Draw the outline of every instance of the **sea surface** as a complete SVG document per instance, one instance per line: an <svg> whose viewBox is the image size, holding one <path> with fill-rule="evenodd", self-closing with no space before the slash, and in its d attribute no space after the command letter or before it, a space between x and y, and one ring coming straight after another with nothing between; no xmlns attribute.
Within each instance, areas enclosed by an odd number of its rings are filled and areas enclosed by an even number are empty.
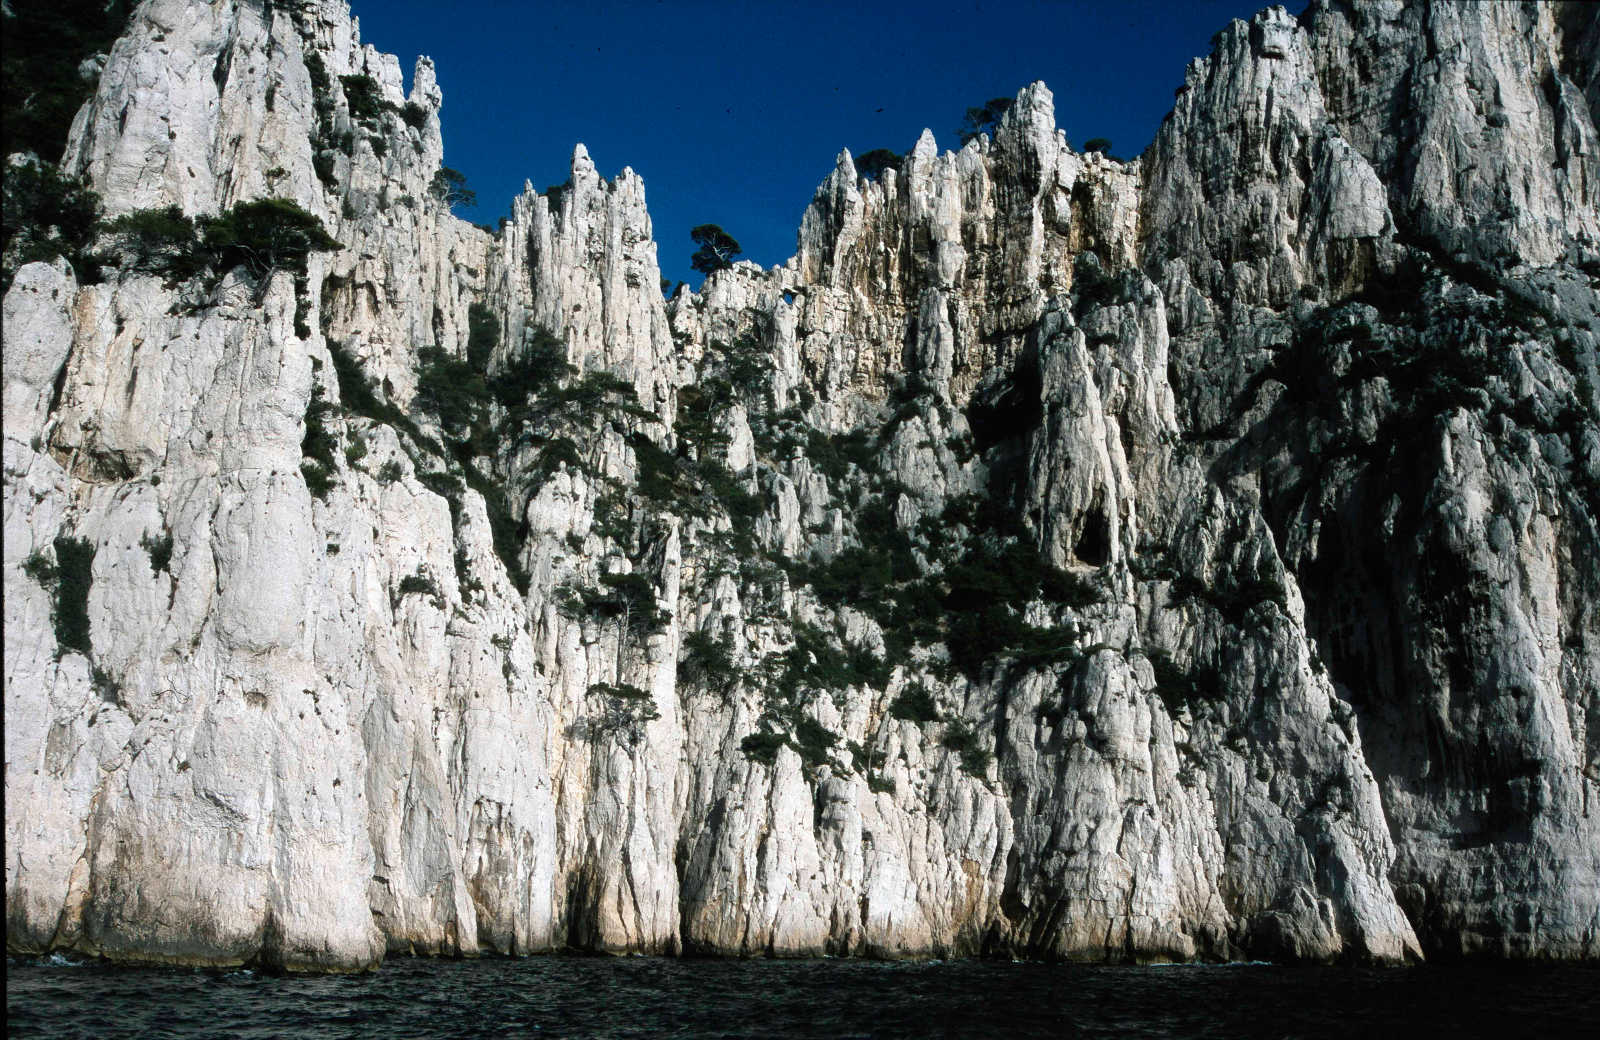
<svg viewBox="0 0 1600 1040"><path fill-rule="evenodd" d="M1505 964L1387 969L1285 967L1262 964L1111 967L972 961L893 963L841 960L776 961L555 956L474 961L392 958L376 973L358 976L280 977L249 972L116 967L55 957L7 959L7 1036L85 1038L444 1038L467 1037L725 1038L1057 1037L1078 1038L1391 1037L1600 1037L1600 970L1585 967Z"/></svg>

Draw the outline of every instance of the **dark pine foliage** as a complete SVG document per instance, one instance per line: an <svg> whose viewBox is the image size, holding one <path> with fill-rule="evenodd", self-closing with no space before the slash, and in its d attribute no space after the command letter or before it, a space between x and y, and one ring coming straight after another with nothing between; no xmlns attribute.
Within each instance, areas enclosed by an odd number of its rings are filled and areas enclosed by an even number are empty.
<svg viewBox="0 0 1600 1040"><path fill-rule="evenodd" d="M472 207L476 205L476 193L468 187L465 175L453 168L443 167L435 173L430 185L430 193L437 199L452 208L457 205Z"/></svg>
<svg viewBox="0 0 1600 1040"><path fill-rule="evenodd" d="M689 236L698 248L691 258L691 265L695 270L707 275L731 267L734 259L743 251L737 240L716 224L703 224L692 228Z"/></svg>
<svg viewBox="0 0 1600 1040"><path fill-rule="evenodd" d="M999 124L1002 118L1014 103L1014 99L1006 97L991 98L981 106L969 107L966 111L963 123L958 132L959 140L963 146L983 134L992 134Z"/></svg>
<svg viewBox="0 0 1600 1040"><path fill-rule="evenodd" d="M394 107L384 99L379 84L370 76L362 74L340 76L350 116L355 121L361 123L376 123L385 112Z"/></svg>
<svg viewBox="0 0 1600 1040"><path fill-rule="evenodd" d="M902 155L887 149L879 148L865 152L854 160L855 169L860 176L875 180L879 179L886 169L900 169L904 159Z"/></svg>
<svg viewBox="0 0 1600 1040"><path fill-rule="evenodd" d="M103 229L112 241L112 247L123 270L161 274L171 283L184 281L202 272L207 265L195 222L174 205L165 208L139 210L124 214L106 223Z"/></svg>
<svg viewBox="0 0 1600 1040"><path fill-rule="evenodd" d="M682 644L684 652L683 665L685 673L708 687L726 687L738 678L738 674L733 657L731 641L726 638L718 638L703 630L695 630L684 636Z"/></svg>
<svg viewBox="0 0 1600 1040"><path fill-rule="evenodd" d="M57 556L53 563L43 552L36 552L22 562L22 572L51 592L50 618L56 630L56 657L71 650L89 657L93 650L90 640L90 588L94 583L94 543L85 538L74 538L63 534L52 543Z"/></svg>
<svg viewBox="0 0 1600 1040"><path fill-rule="evenodd" d="M92 565L96 550L92 540L61 536L53 542L56 558L52 618L59 652L76 651L88 656L93 655L87 603L93 580Z"/></svg>
<svg viewBox="0 0 1600 1040"><path fill-rule="evenodd" d="M311 252L339 249L341 244L327 233L319 218L287 199L268 198L241 203L216 217L202 221L202 236L205 250L219 272L242 266L255 277L262 278L277 270L287 270L305 276L307 258Z"/></svg>
<svg viewBox="0 0 1600 1040"><path fill-rule="evenodd" d="M949 722L940 745L958 754L962 769L972 775L981 777L986 773L993 756L982 744L978 734L960 720Z"/></svg>
<svg viewBox="0 0 1600 1040"><path fill-rule="evenodd" d="M0 251L6 258L6 266L0 274L0 292L9 288L17 266L65 256L80 282L96 281L102 258L89 252L99 226L100 200L84 180L64 177L54 167L42 162L29 162L6 169L3 184L3 214L0 218Z"/></svg>
<svg viewBox="0 0 1600 1040"><path fill-rule="evenodd" d="M741 750L751 761L770 766L775 763L779 750L787 744L788 740L783 734L767 729L762 729L745 737L741 742Z"/></svg>
<svg viewBox="0 0 1600 1040"><path fill-rule="evenodd" d="M918 683L904 687L890 705L890 714L897 719L919 723L929 723L939 721L940 715L936 703L926 687Z"/></svg>
<svg viewBox="0 0 1600 1040"><path fill-rule="evenodd" d="M0 112L0 155L29 151L52 163L63 154L72 119L96 87L97 76L79 74L83 60L108 50L125 28L135 0L35 0L6 4L3 20L4 45L0 60L0 78L3 82L3 108Z"/></svg>
<svg viewBox="0 0 1600 1040"><path fill-rule="evenodd" d="M170 564L174 546L174 540L171 531L163 530L159 535L151 536L147 535L141 539L141 546L147 550L153 573L170 572Z"/></svg>
<svg viewBox="0 0 1600 1040"><path fill-rule="evenodd" d="M321 388L316 387L308 404L305 420L305 432L302 443L302 473L308 488L316 498L325 499L332 486L334 473L337 468L335 457L338 447L338 436L329 428L325 419L336 410L323 396Z"/></svg>

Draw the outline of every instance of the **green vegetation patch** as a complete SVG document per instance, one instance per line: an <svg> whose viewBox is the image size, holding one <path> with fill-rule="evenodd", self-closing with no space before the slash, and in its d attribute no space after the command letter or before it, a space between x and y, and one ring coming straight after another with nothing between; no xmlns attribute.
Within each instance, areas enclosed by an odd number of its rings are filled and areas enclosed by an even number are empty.
<svg viewBox="0 0 1600 1040"><path fill-rule="evenodd" d="M559 380L571 371L559 340L542 331L535 335L528 359L491 378L473 361L486 363L498 347L499 325L490 308L478 303L469 308L468 359L458 358L434 346L421 349L416 407L437 417L445 438L444 445L424 435L410 416L381 400L343 344L329 341L342 398L353 411L402 430L423 450L440 457L457 476L450 476L448 486L432 487L450 502L453 521L459 526L462 489L469 486L483 497L496 553L518 590L525 595L531 582L519 558L527 522L515 514L504 488L480 467L480 457L494 455L511 427L524 424L590 421L621 411L655 417L632 404L632 386L606 373L593 374L572 393L563 395ZM547 443L539 463L547 476L561 462L581 468L583 459L570 439L525 432L523 436ZM494 421L496 404L507 411L499 424ZM614 400L626 390L626 401Z"/></svg>
<svg viewBox="0 0 1600 1040"><path fill-rule="evenodd" d="M320 219L287 199L271 198L243 202L218 215L194 221L175 206L131 211L103 224L93 220L97 213L80 193L72 197L74 245L61 240L51 248L81 250L97 235L104 234L110 250L93 258L98 265L117 265L126 271L155 273L164 277L169 286L208 274L213 281L224 272L241 267L259 281L282 269L296 275L296 333L304 339L311 334L306 322L309 303L305 282L308 256L313 252L339 249L342 245L327 233ZM51 191L76 190L58 180ZM59 204L69 205L65 196Z"/></svg>
<svg viewBox="0 0 1600 1040"><path fill-rule="evenodd" d="M90 540L63 536L54 539L54 546L58 571L52 617L58 644L61 648L79 651L88 657L93 653L87 604L93 580L92 565L96 550Z"/></svg>
<svg viewBox="0 0 1600 1040"><path fill-rule="evenodd" d="M216 217L202 220L203 245L219 270L243 267L258 279L278 270L288 270L304 277L308 256L313 252L340 249L342 244L329 235L318 218L288 199L268 198L240 203Z"/></svg>
<svg viewBox="0 0 1600 1040"><path fill-rule="evenodd" d="M684 676L709 688L727 688L738 680L739 674L734 662L732 641L726 637L717 637L706 631L696 630L685 635L682 641L683 656L681 662Z"/></svg>
<svg viewBox="0 0 1600 1040"><path fill-rule="evenodd" d="M1176 715L1185 708L1198 709L1222 699L1222 688L1220 674L1216 669L1198 664L1185 668L1170 655L1158 649L1145 652L1154 676L1156 692L1171 715Z"/></svg>
<svg viewBox="0 0 1600 1040"><path fill-rule="evenodd" d="M174 205L166 208L137 210L120 216L105 224L104 231L111 238L113 252L117 255L124 270L160 274L171 286L202 274L207 269L207 260L195 222Z"/></svg>
<svg viewBox="0 0 1600 1040"><path fill-rule="evenodd" d="M852 466L863 472L872 472L876 467L876 448L873 438L862 429L831 436L821 431L813 429L808 432L805 447L806 457L834 486L844 481L849 474Z"/></svg>
<svg viewBox="0 0 1600 1040"><path fill-rule="evenodd" d="M2 22L5 44L0 59L0 99L0 156L29 151L52 163L62 155L73 118L95 90L99 76L81 76L80 65L86 59L109 50L125 29L136 3L132 0L53 0L49 2L6 3Z"/></svg>
<svg viewBox="0 0 1600 1040"><path fill-rule="evenodd" d="M397 608L400 601L405 597L414 595L426 597L439 609L443 610L446 604L445 598L437 583L424 567L420 566L416 571L404 577L398 585L391 599L392 608Z"/></svg>
<svg viewBox="0 0 1600 1040"><path fill-rule="evenodd" d="M87 604L93 580L92 565L96 550L92 541L60 535L53 541L54 561L38 551L32 554L23 563L23 572L52 594L52 620L57 647L56 656L68 651L75 651L92 658L92 646Z"/></svg>
<svg viewBox="0 0 1600 1040"><path fill-rule="evenodd" d="M769 766L774 765L780 749L789 743L788 737L771 729L762 728L742 739L740 747L743 754L752 761Z"/></svg>
<svg viewBox="0 0 1600 1040"><path fill-rule="evenodd" d="M1189 576L1179 576L1172 581L1171 594L1174 600L1200 600L1215 608L1229 623L1237 627L1244 625L1251 610L1265 602L1275 603L1282 609L1286 608L1286 590L1279 581L1260 579L1238 579L1230 574L1209 585Z"/></svg>
<svg viewBox="0 0 1600 1040"><path fill-rule="evenodd" d="M466 177L460 171L447 167L441 167L434 175L430 182L429 194L452 209L457 205L471 207L476 205L476 193L468 187Z"/></svg>
<svg viewBox="0 0 1600 1040"><path fill-rule="evenodd" d="M979 778L985 776L993 759L992 753L985 747L977 733L960 720L952 720L946 724L946 728L940 742L941 746L957 754L962 770Z"/></svg>
<svg viewBox="0 0 1600 1040"><path fill-rule="evenodd" d="M806 766L814 768L830 761L832 749L838 745L840 740L839 735L811 717L807 716L799 720L795 728L793 744Z"/></svg>
<svg viewBox="0 0 1600 1040"><path fill-rule="evenodd" d="M832 751L840 745L840 737L817 721L808 710L819 694L832 694L837 702L846 688L886 687L892 672L890 665L863 646L839 645L827 632L809 623L795 622L792 627L792 644L785 652L768 655L757 672L763 683L764 707L757 732L745 738L741 746L748 758L769 765L775 760L777 749L787 744L795 749L809 768L832 762Z"/></svg>
<svg viewBox="0 0 1600 1040"><path fill-rule="evenodd" d="M399 111L398 107L384 99L381 87L375 79L365 74L339 76L350 116L355 122L376 125L386 111Z"/></svg>
<svg viewBox="0 0 1600 1040"><path fill-rule="evenodd" d="M920 724L936 722L941 718L937 705L931 694L922 683L907 684L890 704L889 713L895 718Z"/></svg>
<svg viewBox="0 0 1600 1040"><path fill-rule="evenodd" d="M877 181L884 171L891 169L898 170L903 166L904 156L889 149L875 148L864 152L854 160L855 169L860 176Z"/></svg>
<svg viewBox="0 0 1600 1040"><path fill-rule="evenodd" d="M597 683L589 686L587 692L589 696L602 699L603 708L599 717L591 721L590 733L595 734L622 733L631 744L637 744L643 735L643 726L659 718L660 714L650 693L634 685L622 683Z"/></svg>
<svg viewBox="0 0 1600 1040"><path fill-rule="evenodd" d="M54 167L44 162L27 162L6 168L3 181L3 205L0 209L0 254L5 258L0 273L0 291L8 290L18 268L29 263L66 257L80 283L98 282L105 258L91 251L99 227L100 199L85 180L65 177Z"/></svg>
<svg viewBox="0 0 1600 1040"><path fill-rule="evenodd" d="M825 631L809 623L797 622L793 626L793 643L781 656L782 671L775 685L778 695L792 699L802 690L832 691L855 687L874 687L880 689L887 685L892 670L888 663L864 647L849 645L841 646Z"/></svg>
<svg viewBox="0 0 1600 1040"><path fill-rule="evenodd" d="M336 455L339 445L338 437L328 425L327 419L338 411L335 407L324 399L321 386L313 388L305 416L305 432L302 442L303 463L300 467L308 489L316 498L325 500L332 486L337 468Z"/></svg>
<svg viewBox="0 0 1600 1040"><path fill-rule="evenodd" d="M600 587L565 586L558 590L558 603L569 616L621 621L630 634L640 635L659 630L670 621L670 614L658 608L655 590L651 582L640 573L604 574L600 576Z"/></svg>
<svg viewBox="0 0 1600 1040"><path fill-rule="evenodd" d="M972 495L950 502L939 518L924 518L916 533L926 542L933 569L923 574L910 535L899 528L893 504L906 489L880 480L881 492L868 497L855 513L859 543L822 562L787 564L792 581L809 586L820 602L835 608L852 607L877 620L892 659L903 659L915 645L943 642L949 651L951 668L978 682L988 661L1007 654L1024 667L1044 666L1072 655L1076 643L1060 630L1025 623L1023 609L1033 601L1082 611L1099 603L1105 593L1097 581L1054 568L1035 547L1013 511L995 497Z"/></svg>
<svg viewBox="0 0 1600 1040"><path fill-rule="evenodd" d="M174 547L174 539L170 531L164 529L159 535L152 536L148 535L141 538L141 547L147 551L153 573L170 572L170 564Z"/></svg>
<svg viewBox="0 0 1600 1040"><path fill-rule="evenodd" d="M435 415L446 435L476 443L487 439L486 412L490 397L484 374L465 361L435 347L425 347L418 351L419 368L414 406Z"/></svg>

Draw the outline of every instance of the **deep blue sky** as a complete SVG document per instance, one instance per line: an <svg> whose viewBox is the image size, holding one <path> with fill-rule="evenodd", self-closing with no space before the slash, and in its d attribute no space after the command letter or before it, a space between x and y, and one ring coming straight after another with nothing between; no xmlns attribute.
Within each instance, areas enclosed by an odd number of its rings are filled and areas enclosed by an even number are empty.
<svg viewBox="0 0 1600 1040"><path fill-rule="evenodd" d="M924 127L932 128L942 148L955 148L964 109L1042 78L1055 93L1057 122L1075 148L1092 137L1110 138L1113 153L1131 158L1147 146L1171 104L1189 58L1208 53L1210 37L1233 17L1247 18L1265 4L1257 0L1133 0L931 3L708 3L695 0L567 3L352 0L364 41L399 56L408 81L416 54L432 56L444 94L445 163L465 173L480 205L457 212L476 223L495 224L527 178L538 188L566 180L573 144L583 141L603 176L630 166L643 177L664 276L699 283L688 265L690 226L719 223L764 267L784 262L793 252L800 215L841 148L909 150Z"/></svg>

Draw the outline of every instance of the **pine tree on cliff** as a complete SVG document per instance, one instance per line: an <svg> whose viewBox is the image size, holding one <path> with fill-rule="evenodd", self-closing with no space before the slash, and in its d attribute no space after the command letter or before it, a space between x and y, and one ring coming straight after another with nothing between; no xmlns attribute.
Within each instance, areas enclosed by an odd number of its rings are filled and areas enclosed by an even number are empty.
<svg viewBox="0 0 1600 1040"><path fill-rule="evenodd" d="M690 236L693 242L700 247L691 257L691 265L696 271L707 275L731 267L733 261L742 251L740 244L717 224L702 224L691 229Z"/></svg>

